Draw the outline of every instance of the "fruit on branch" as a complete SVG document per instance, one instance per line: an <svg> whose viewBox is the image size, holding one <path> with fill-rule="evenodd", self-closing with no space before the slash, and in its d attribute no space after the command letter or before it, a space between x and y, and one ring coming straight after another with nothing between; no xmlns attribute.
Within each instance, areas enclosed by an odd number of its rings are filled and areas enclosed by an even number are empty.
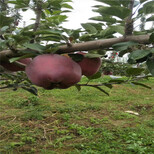
<svg viewBox="0 0 154 154"><path fill-rule="evenodd" d="M92 58L84 57L81 61L77 62L80 66L82 70L82 75L84 75L88 77L93 75L97 73L99 70L101 66L101 58ZM86 53L80 52L77 53L79 54L86 55Z"/></svg>
<svg viewBox="0 0 154 154"><path fill-rule="evenodd" d="M1 65L6 69L13 72L21 71L25 71L25 68L21 67L14 63L11 63L7 61L8 62L3 61L5 62L1 62L0 65ZM21 59L16 62L21 62L19 63L27 65L33 60L31 58L24 58L26 59Z"/></svg>
<svg viewBox="0 0 154 154"><path fill-rule="evenodd" d="M68 87L72 86L80 81L82 74L80 66L70 58L68 58L68 57L56 54L45 54L35 57L29 65L27 65L26 69L26 73L29 79L32 83L45 89L52 89L56 88L63 89L70 88Z"/></svg>

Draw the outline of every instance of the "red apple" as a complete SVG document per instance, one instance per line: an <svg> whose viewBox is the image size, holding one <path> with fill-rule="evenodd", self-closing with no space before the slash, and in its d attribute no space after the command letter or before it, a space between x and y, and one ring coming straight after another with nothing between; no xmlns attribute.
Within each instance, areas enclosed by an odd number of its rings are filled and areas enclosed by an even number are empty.
<svg viewBox="0 0 154 154"><path fill-rule="evenodd" d="M13 63L7 62L1 62L0 65L1 65L8 70L14 72L21 71L25 71L25 69L20 67ZM27 65L33 60L30 58L24 58L26 59L21 59L17 61L21 63L22 63L26 65Z"/></svg>
<svg viewBox="0 0 154 154"><path fill-rule="evenodd" d="M89 76L91 76L97 73L99 70L101 66L101 58L90 58L84 57L81 61L77 62L80 66L82 70L82 75L84 75L88 77ZM87 53L79 52L77 53L80 54L84 55Z"/></svg>
<svg viewBox="0 0 154 154"><path fill-rule="evenodd" d="M56 54L44 54L36 57L35 57L29 65L27 65L26 69L26 73L29 79L32 83L45 89L51 89L55 88L64 89L69 87L75 84L80 81L82 75L80 66L70 58L68 58L68 57Z"/></svg>

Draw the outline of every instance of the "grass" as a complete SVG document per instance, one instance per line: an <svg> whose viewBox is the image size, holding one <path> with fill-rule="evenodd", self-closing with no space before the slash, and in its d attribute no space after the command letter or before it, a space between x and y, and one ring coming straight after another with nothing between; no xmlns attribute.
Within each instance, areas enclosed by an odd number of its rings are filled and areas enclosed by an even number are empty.
<svg viewBox="0 0 154 154"><path fill-rule="evenodd" d="M83 87L79 93L75 87L64 90L57 90L47 91L40 88L38 97L34 96L23 90L14 91L8 90L2 90L0 93L0 154L6 154L4 153L13 154L19 153L26 154L36 153L43 154L122 154L128 153L129 154L153 154L154 136L153 132L154 126L154 117L153 119L154 112L153 105L154 103L154 78L150 78L150 80L144 80L141 82L152 87L153 89L151 90L139 86L125 85L114 85L113 89L104 88L110 95L109 97L94 88ZM130 110L139 113L139 116L124 112ZM94 80L94 82L100 82L108 79L108 77L103 78L98 80ZM83 79L84 82L87 79Z"/></svg>

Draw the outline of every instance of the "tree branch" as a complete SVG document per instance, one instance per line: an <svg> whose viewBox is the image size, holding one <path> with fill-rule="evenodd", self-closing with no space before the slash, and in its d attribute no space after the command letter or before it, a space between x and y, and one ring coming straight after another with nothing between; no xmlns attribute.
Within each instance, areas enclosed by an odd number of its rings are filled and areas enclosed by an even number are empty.
<svg viewBox="0 0 154 154"><path fill-rule="evenodd" d="M38 1L36 5L36 11L35 9L36 17L36 18L34 26L33 31L36 32L40 24L41 17L42 11L42 1ZM30 42L30 43L34 43L35 35L34 37Z"/></svg>
<svg viewBox="0 0 154 154"><path fill-rule="evenodd" d="M136 81L150 77L153 77L150 75L146 75L142 76L136 76L136 78L129 78L125 80L121 80L121 82L116 82L116 79L115 82L110 82L112 83L106 82L107 83L103 82L105 83L93 84L88 84L90 83L82 84L77 84L75 85L79 86L94 87L94 88L104 86L118 84L126 84L130 83L134 81Z"/></svg>
<svg viewBox="0 0 154 154"><path fill-rule="evenodd" d="M71 52L78 51L88 51L98 49L102 49L112 47L112 45L118 43L123 42L132 41L143 44L147 44L150 43L149 40L149 35L140 35L136 36L128 36L125 38L126 37L115 38L100 40L90 41L82 43L75 44L71 44L73 45L68 47L67 45L60 46L60 49L55 53L60 53L58 54Z"/></svg>
<svg viewBox="0 0 154 154"><path fill-rule="evenodd" d="M72 46L64 45L59 47L59 50L55 53L59 54L72 52L79 51L88 51L98 49L102 49L112 47L112 45L117 43L130 41L134 41L138 43L145 44L151 43L149 41L149 35L138 35L136 36L128 36L125 38L126 37L115 38L100 40L89 41L87 42L82 43L72 44ZM10 50L4 50L0 52L0 61L6 61L4 60L12 57L16 57L18 55L14 53ZM29 50L31 50L30 48Z"/></svg>
<svg viewBox="0 0 154 154"><path fill-rule="evenodd" d="M35 13L36 11L36 19L33 31L35 32L35 30L36 32L39 26L42 12L42 2L39 1L37 4L37 7Z"/></svg>
<svg viewBox="0 0 154 154"><path fill-rule="evenodd" d="M133 27L134 25L132 17L133 16L133 12L134 0L130 0L130 2L128 8L129 10L130 8L131 13L130 14L126 20L125 27L125 34L124 35L125 37L129 35L132 35L133 31Z"/></svg>

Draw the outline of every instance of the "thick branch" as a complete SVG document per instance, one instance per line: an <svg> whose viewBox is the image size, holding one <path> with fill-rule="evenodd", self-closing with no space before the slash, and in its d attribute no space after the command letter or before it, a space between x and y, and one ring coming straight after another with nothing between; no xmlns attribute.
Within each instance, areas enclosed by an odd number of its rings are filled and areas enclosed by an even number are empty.
<svg viewBox="0 0 154 154"><path fill-rule="evenodd" d="M133 41L143 44L148 44L149 42L149 35L140 35L136 36L128 36L125 38L126 37L115 38L100 40L90 41L82 43L72 44L72 46L65 45L61 46L60 47L58 51L56 52L59 54L72 52L79 51L88 51L98 49L102 49L112 47L112 45L118 43L122 42ZM11 51L9 50L5 50L0 52L0 61L4 60L8 57L9 58L18 56Z"/></svg>
<svg viewBox="0 0 154 154"><path fill-rule="evenodd" d="M82 43L74 44L71 45L73 46L66 46L68 45L60 46L60 49L56 52L59 53L65 53L77 51L88 51L98 49L102 49L112 47L112 45L117 43L130 41L134 41L142 44L146 44L149 43L149 35L140 35L136 36L128 36L125 38L126 37L115 38L100 40L90 41Z"/></svg>

